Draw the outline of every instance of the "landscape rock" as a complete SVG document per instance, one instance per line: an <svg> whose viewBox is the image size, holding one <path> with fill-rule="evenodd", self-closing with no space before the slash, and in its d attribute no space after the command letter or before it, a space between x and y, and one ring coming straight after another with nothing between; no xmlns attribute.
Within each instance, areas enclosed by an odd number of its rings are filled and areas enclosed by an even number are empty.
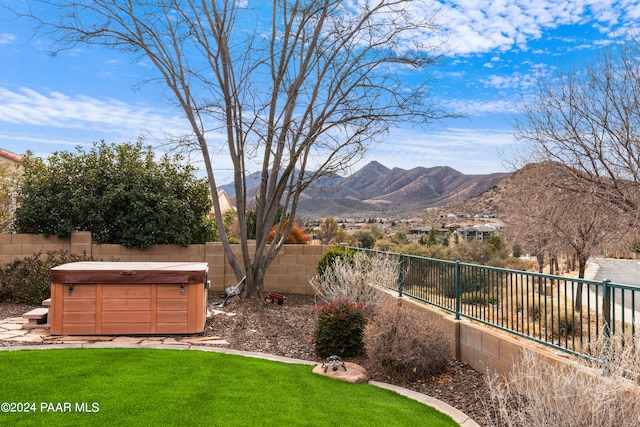
<svg viewBox="0 0 640 427"><path fill-rule="evenodd" d="M344 362L345 370L341 363L337 363L337 370L333 370L333 363L319 364L313 369L313 373L325 376L339 380L355 384L365 383L369 381L369 377L365 368L354 363L348 362Z"/></svg>

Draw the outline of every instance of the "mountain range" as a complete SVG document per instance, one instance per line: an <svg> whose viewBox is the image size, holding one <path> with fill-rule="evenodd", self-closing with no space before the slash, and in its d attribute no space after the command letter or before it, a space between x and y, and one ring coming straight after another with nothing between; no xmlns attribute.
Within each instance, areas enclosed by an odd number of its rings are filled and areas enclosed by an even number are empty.
<svg viewBox="0 0 640 427"><path fill-rule="evenodd" d="M393 216L412 213L431 207L456 205L485 192L510 175L510 173L496 173L481 175L465 175L452 168L444 166L427 168L418 167L407 170L399 168L391 169L374 160L348 177L334 176L323 180L314 187L306 190L299 202L298 215L319 217L336 216L354 216L358 215ZM231 198L235 198L233 183L221 186ZM258 186L258 173L248 177L249 188Z"/></svg>

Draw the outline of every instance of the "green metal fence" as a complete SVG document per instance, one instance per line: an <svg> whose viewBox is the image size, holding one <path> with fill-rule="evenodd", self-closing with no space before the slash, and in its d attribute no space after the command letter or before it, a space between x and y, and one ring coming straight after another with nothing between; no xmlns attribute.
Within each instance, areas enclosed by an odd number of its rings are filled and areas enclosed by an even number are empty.
<svg viewBox="0 0 640 427"><path fill-rule="evenodd" d="M398 264L398 279L396 284L385 286L404 296L416 299L453 313L457 319L468 318L574 355L591 357L595 348L603 339L616 335L627 339L636 337L636 325L640 320L640 288L607 281L596 281L498 268L394 253L352 248L366 253L371 257L381 256L394 258Z"/></svg>

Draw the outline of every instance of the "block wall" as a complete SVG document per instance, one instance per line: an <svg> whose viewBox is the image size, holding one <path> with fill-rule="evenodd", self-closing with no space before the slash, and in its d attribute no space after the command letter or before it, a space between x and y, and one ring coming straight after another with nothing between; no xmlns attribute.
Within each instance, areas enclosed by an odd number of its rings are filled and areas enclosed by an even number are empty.
<svg viewBox="0 0 640 427"><path fill-rule="evenodd" d="M400 298L393 294L389 294L396 304L401 304L403 308L419 311L426 321L443 328L451 338L450 354L457 359L468 364L476 371L482 373L489 371L507 376L516 364L520 363L524 349L533 350L552 364L567 364L571 366L576 366L575 362L567 355L552 351L548 348L523 339L519 339L506 332L481 324L474 323L468 319L456 320L453 314L432 306L414 301L406 297Z"/></svg>
<svg viewBox="0 0 640 427"><path fill-rule="evenodd" d="M30 257L39 252L46 252L56 250L64 250L81 255L85 254L97 260L128 262L207 262L209 266L209 276L212 286L213 295L227 287L238 283L229 264L222 243L210 243L186 246L172 245L155 245L145 249L133 249L113 244L93 245L91 232L74 232L69 239L61 239L55 236L47 236L32 234L0 234L0 266L18 259ZM318 262L330 246L312 245L285 245L272 263L264 280L265 291L302 294L314 294L308 280L315 275ZM240 245L233 248L236 257L242 258Z"/></svg>

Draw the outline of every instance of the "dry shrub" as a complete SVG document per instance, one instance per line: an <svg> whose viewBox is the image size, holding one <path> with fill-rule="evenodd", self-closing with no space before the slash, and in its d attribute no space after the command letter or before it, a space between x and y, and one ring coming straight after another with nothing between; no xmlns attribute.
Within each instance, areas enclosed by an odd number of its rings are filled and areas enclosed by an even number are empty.
<svg viewBox="0 0 640 427"><path fill-rule="evenodd" d="M57 250L44 253L39 252L30 257L21 258L0 267L0 301L38 305L45 299L50 297L49 277L51 268L67 263L94 260L90 257L71 253L66 250Z"/></svg>
<svg viewBox="0 0 640 427"><path fill-rule="evenodd" d="M310 282L320 300L326 304L332 301L346 299L363 305L368 313L372 313L382 304L383 294L374 285L393 286L398 276L398 266L397 261L389 257L379 256L370 258L362 253L356 253L350 258L336 257L328 267L324 270L323 274L312 278Z"/></svg>
<svg viewBox="0 0 640 427"><path fill-rule="evenodd" d="M411 381L428 378L446 371L449 365L449 358L450 338L443 329L427 321L415 311L404 309L400 306L393 304L386 304L379 309L375 317L369 323L365 331L365 346L373 372L398 379L402 379Z"/></svg>
<svg viewBox="0 0 640 427"><path fill-rule="evenodd" d="M631 372L636 372L640 364L636 355L638 345L627 345L623 348L620 341L613 340L608 346L601 346L602 356L606 357L607 363L550 363L532 350L525 350L521 361L514 368L508 378L493 374L487 375L487 382L491 392L492 406L488 408L487 425L514 426L613 427L636 426L640 424L640 386L629 378Z"/></svg>

